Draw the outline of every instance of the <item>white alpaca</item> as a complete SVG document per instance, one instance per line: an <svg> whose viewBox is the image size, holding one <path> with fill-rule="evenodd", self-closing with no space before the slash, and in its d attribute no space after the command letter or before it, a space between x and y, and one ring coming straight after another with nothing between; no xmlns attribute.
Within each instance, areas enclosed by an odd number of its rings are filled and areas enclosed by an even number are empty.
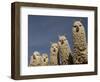
<svg viewBox="0 0 100 82"><path fill-rule="evenodd" d="M48 55L45 53L43 53L41 57L41 65L43 66L48 65Z"/></svg>
<svg viewBox="0 0 100 82"><path fill-rule="evenodd" d="M50 53L50 65L58 65L58 61L59 59L58 58L59 54L58 50L59 52L59 47L57 43L53 43L51 44Z"/></svg>
<svg viewBox="0 0 100 82"><path fill-rule="evenodd" d="M72 28L73 36L74 50L74 63L77 64L86 64L88 62L87 59L87 49L86 36L84 27L82 23L80 22L82 21L75 21L73 25L73 30Z"/></svg>
<svg viewBox="0 0 100 82"><path fill-rule="evenodd" d="M39 52L37 51L35 51L32 55L30 61L30 66L37 66L41 65L41 56Z"/></svg>
<svg viewBox="0 0 100 82"><path fill-rule="evenodd" d="M58 42L60 51L61 59L61 64L65 65L66 64L70 64L69 56L71 55L71 51L67 38L63 35L61 36L59 36L59 41Z"/></svg>

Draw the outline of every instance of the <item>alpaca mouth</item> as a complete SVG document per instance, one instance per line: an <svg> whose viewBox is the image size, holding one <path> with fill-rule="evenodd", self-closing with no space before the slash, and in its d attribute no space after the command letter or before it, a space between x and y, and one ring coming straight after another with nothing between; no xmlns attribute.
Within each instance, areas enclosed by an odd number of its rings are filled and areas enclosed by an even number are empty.
<svg viewBox="0 0 100 82"><path fill-rule="evenodd" d="M55 48L53 51L54 52L56 52Z"/></svg>
<svg viewBox="0 0 100 82"><path fill-rule="evenodd" d="M44 58L44 63L46 61Z"/></svg>
<svg viewBox="0 0 100 82"><path fill-rule="evenodd" d="M62 46L64 43L64 41L61 41Z"/></svg>

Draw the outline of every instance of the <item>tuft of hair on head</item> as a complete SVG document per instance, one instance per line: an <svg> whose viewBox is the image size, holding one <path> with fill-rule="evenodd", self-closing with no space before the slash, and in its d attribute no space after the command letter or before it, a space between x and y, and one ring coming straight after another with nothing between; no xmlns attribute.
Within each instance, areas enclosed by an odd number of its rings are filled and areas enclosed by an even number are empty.
<svg viewBox="0 0 100 82"><path fill-rule="evenodd" d="M50 41L50 44L52 44L54 43Z"/></svg>
<svg viewBox="0 0 100 82"><path fill-rule="evenodd" d="M83 21L81 17L79 20L81 23Z"/></svg>
<svg viewBox="0 0 100 82"><path fill-rule="evenodd" d="M77 21L78 21L82 22L82 18L78 19L73 19L72 23L73 21L73 23Z"/></svg>
<svg viewBox="0 0 100 82"><path fill-rule="evenodd" d="M79 20L76 19L73 19L72 22L73 23Z"/></svg>
<svg viewBox="0 0 100 82"><path fill-rule="evenodd" d="M40 54L38 51L34 51L33 54L35 55Z"/></svg>

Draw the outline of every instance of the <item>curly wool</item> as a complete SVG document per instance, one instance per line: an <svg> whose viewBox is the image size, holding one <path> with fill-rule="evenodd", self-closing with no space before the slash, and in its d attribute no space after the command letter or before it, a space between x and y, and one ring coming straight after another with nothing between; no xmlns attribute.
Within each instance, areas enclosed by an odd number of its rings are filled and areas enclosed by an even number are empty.
<svg viewBox="0 0 100 82"><path fill-rule="evenodd" d="M73 60L74 58L74 63L77 64L82 64L87 63L87 49L86 36L84 27L80 21L75 21L74 24L73 29L72 33L73 31L73 36L74 50L73 48L74 52L73 55L74 53L74 57ZM77 32L76 29L79 29Z"/></svg>

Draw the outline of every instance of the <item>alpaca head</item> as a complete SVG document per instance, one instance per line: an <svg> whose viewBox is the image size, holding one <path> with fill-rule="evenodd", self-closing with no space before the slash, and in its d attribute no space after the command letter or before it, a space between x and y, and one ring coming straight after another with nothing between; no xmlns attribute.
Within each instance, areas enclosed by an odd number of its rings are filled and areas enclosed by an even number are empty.
<svg viewBox="0 0 100 82"><path fill-rule="evenodd" d="M35 51L31 57L33 58L31 58L32 60L32 65L40 65L41 61L41 56L39 52L37 51Z"/></svg>
<svg viewBox="0 0 100 82"><path fill-rule="evenodd" d="M46 53L43 53L42 56L41 60L42 58L42 65L48 65L48 59L49 61L48 56Z"/></svg>
<svg viewBox="0 0 100 82"><path fill-rule="evenodd" d="M67 39L65 36L66 35L61 35L63 36L59 36L59 41L58 42L59 46L67 45L68 44Z"/></svg>
<svg viewBox="0 0 100 82"><path fill-rule="evenodd" d="M57 43L51 43L51 45L50 52L55 55L58 54L59 47Z"/></svg>
<svg viewBox="0 0 100 82"><path fill-rule="evenodd" d="M76 33L82 32L83 29L84 31L84 27L81 21L75 21L73 24L73 32Z"/></svg>

